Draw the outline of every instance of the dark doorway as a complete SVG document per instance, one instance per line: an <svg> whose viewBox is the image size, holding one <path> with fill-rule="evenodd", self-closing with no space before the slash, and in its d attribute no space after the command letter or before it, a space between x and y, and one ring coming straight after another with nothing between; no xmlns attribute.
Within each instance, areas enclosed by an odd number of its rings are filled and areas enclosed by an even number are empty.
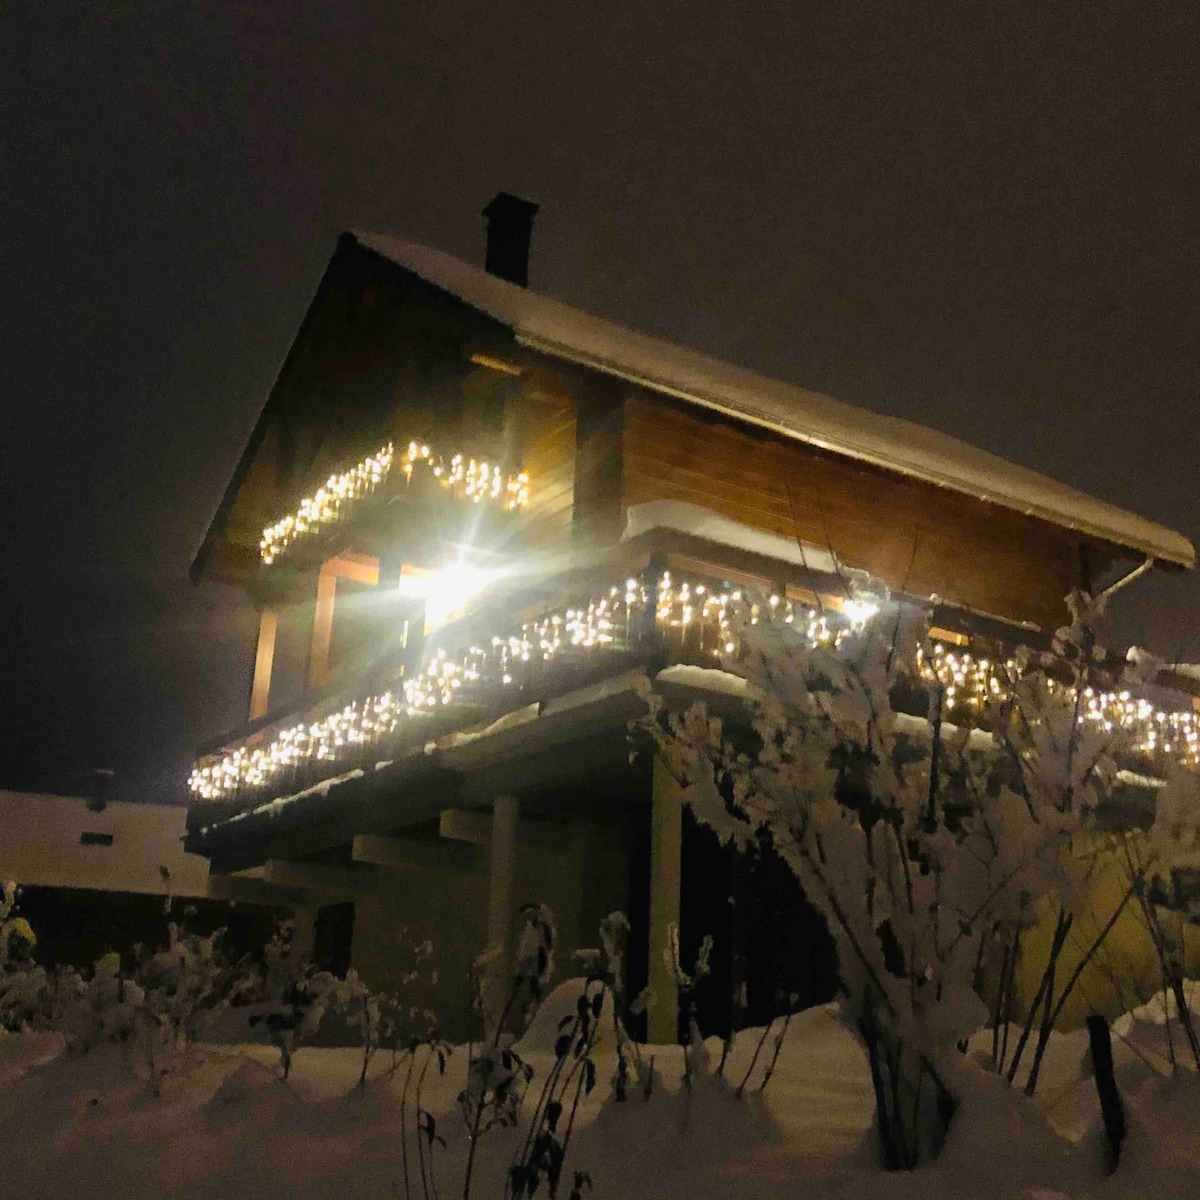
<svg viewBox="0 0 1200 1200"><path fill-rule="evenodd" d="M350 965L355 913L355 902L350 901L320 907L313 928L313 965L319 969L328 971L337 976L344 977Z"/></svg>

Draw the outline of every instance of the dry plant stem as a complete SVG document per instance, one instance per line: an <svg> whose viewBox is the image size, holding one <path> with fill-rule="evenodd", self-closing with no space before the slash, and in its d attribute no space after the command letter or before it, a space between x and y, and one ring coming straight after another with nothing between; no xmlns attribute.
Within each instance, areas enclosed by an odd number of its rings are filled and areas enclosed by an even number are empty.
<svg viewBox="0 0 1200 1200"><path fill-rule="evenodd" d="M432 1140L430 1140L427 1157L420 1130L418 1128L417 1143L423 1190L426 1199L437 1200L437 1189L433 1174L432 1157ZM425 1077L435 1052L434 1047L430 1044L425 1061L418 1076L415 1097L417 1105L417 1117L419 1125L423 1111L421 1099Z"/></svg>
<svg viewBox="0 0 1200 1200"><path fill-rule="evenodd" d="M414 1046L410 1051L409 1063L401 1095L400 1110L401 1138L401 1153L402 1169L406 1200L411 1197L411 1186L409 1170L407 1139L407 1101L416 1059L416 1050Z"/></svg>
<svg viewBox="0 0 1200 1200"><path fill-rule="evenodd" d="M746 1087L774 1022L773 1017L764 1028L762 1034L758 1040L753 1054L744 1076L737 1088L735 1094L738 1099L742 1098Z"/></svg>
<svg viewBox="0 0 1200 1200"><path fill-rule="evenodd" d="M530 1152L537 1131L540 1127L544 1111L553 1093L553 1089L562 1072L565 1060L565 1056L557 1058L546 1078L530 1121L525 1140L518 1152L514 1154L511 1166L526 1160ZM571 1027L570 1037L572 1044L579 1027L579 1019L577 1015ZM509 1195L509 1185L512 1175L511 1168L505 1182L505 1195Z"/></svg>
<svg viewBox="0 0 1200 1200"><path fill-rule="evenodd" d="M877 1106L879 1131L884 1153L885 1165L890 1170L898 1170L900 1165L899 1155L892 1138L892 1122L886 1118L887 1106L887 1098L878 1056L878 1046L872 1030L865 1021L859 1023L859 1029L867 1048L870 1069Z"/></svg>
<svg viewBox="0 0 1200 1200"><path fill-rule="evenodd" d="M793 1013L789 1012L784 1015L782 1028L776 1037L772 1056L761 1081L759 1091L764 1091L775 1070Z"/></svg>
<svg viewBox="0 0 1200 1200"><path fill-rule="evenodd" d="M1041 1064L1049 1038L1049 1034L1057 1022L1066 1003L1082 973L1115 925L1138 886L1137 881L1130 886L1106 923L1080 960L1051 1011L1050 1007L1053 990L1053 979L1046 998L1047 1019L1044 1020L1025 1092L1029 1097L1034 1094Z"/></svg>
<svg viewBox="0 0 1200 1200"><path fill-rule="evenodd" d="M576 1113L586 1078L585 1073L581 1071L576 1084L575 1094L567 1127L562 1142L563 1159L565 1163L566 1154L576 1117ZM599 1022L598 1020L592 1020L589 1039L584 1055L577 1059L572 1073L577 1070L584 1061L589 1060L594 1048ZM570 1081L570 1076L568 1076L568 1086Z"/></svg>
<svg viewBox="0 0 1200 1200"><path fill-rule="evenodd" d="M1164 1016L1164 1025L1167 1037L1169 1057L1173 1073L1177 1069L1177 1065L1174 1047L1174 1039L1168 1007L1170 988L1166 963L1160 951L1159 955L1162 981Z"/></svg>
<svg viewBox="0 0 1200 1200"><path fill-rule="evenodd" d="M531 1120L526 1139L519 1156L514 1156L514 1163L527 1157L543 1117L547 1103L552 1096L555 1085L562 1075L566 1059L565 1054L558 1058L547 1077ZM577 1014L571 1026L570 1042L573 1046L581 1020ZM598 1025L597 1020L593 1025L585 1057L589 1054L594 1043ZM564 1085L569 1086L570 1079L576 1067L571 1067ZM606 989L606 985L602 985L601 995ZM584 996L588 996L585 988Z"/></svg>
<svg viewBox="0 0 1200 1200"><path fill-rule="evenodd" d="M1009 1084L1013 1082L1039 1010L1043 1003L1048 984L1053 980L1053 968L1072 920L1069 915L1064 919L1064 912L1060 909L1047 964L1042 976L1038 989L1029 1008L1023 1028L1006 1075Z"/></svg>
<svg viewBox="0 0 1200 1200"><path fill-rule="evenodd" d="M1013 952L1009 967L1009 973L1004 1000L1004 1028L1001 1042L1000 1059L997 1069L1002 1071L1007 1057L1009 1036L1012 1024L1015 987L1014 987L1016 967L1019 960L1021 945L1021 932L1019 928L1014 933Z"/></svg>
<svg viewBox="0 0 1200 1200"><path fill-rule="evenodd" d="M563 1079L563 1068L567 1060L566 1053L559 1057L548 1076L529 1126L524 1144L519 1154L514 1157L512 1165L527 1161L538 1132L542 1125L549 1100L553 1097L555 1087L559 1079L563 1080L560 1095L565 1094L580 1067L590 1056L595 1044L600 1022L597 1018L591 1022L587 1044L582 1055L578 1055ZM585 1077L581 1072L578 1077L569 1120L561 1144L564 1162ZM572 1023L568 1049L573 1045L580 1026L578 1013ZM504 1188L505 1197L510 1195L510 1184L512 1173L511 1167ZM604 995L608 985L601 984L600 996ZM587 998L586 987L583 997Z"/></svg>
<svg viewBox="0 0 1200 1200"><path fill-rule="evenodd" d="M1169 958L1167 953L1168 941L1157 914L1139 881L1144 878L1144 873L1135 864L1128 839L1123 847L1130 880L1134 882L1144 921L1159 958L1164 984L1164 1016L1169 1039L1171 1034L1166 998L1168 984L1176 999L1177 1016L1198 1070L1200 1070L1200 1044L1190 1008L1187 1003L1182 970L1173 957ZM1175 1066L1173 1041L1169 1040L1172 1066ZM1182 945L1183 928L1181 915L1180 920L1180 940Z"/></svg>
<svg viewBox="0 0 1200 1200"><path fill-rule="evenodd" d="M484 1093L481 1091L475 1110L469 1135L468 1155L464 1173L463 1200L469 1200L474 1162L483 1110ZM490 1047L493 1051L497 1048L500 1035L506 1024L520 986L521 981L519 977L514 980L494 1031ZM469 1081L470 1062L468 1062L468 1079Z"/></svg>
<svg viewBox="0 0 1200 1200"><path fill-rule="evenodd" d="M359 1088L365 1088L368 1068L373 1049L369 1032L364 1035L363 1057L359 1081ZM364 1027L369 1028L366 1024L366 1019L364 1013Z"/></svg>
<svg viewBox="0 0 1200 1200"><path fill-rule="evenodd" d="M1059 954L1053 954L1048 967L1048 983L1045 992L1040 1026L1032 1064L1025 1088L1025 1095L1032 1096L1035 1088L1040 1068L1040 1064L1052 1025L1053 1004ZM1059 945L1060 953L1065 940L1065 934Z"/></svg>
<svg viewBox="0 0 1200 1200"><path fill-rule="evenodd" d="M1012 942L1008 942L1004 948L993 1013L992 1028L992 1049L991 1053L993 1069L999 1070L1000 1066L999 1052L1001 1019L1003 1010L1005 994L1005 986L1010 958L1012 957Z"/></svg>
<svg viewBox="0 0 1200 1200"><path fill-rule="evenodd" d="M1171 983L1176 999L1177 1010L1180 1022L1192 1053L1198 1070L1200 1070L1200 1039L1198 1039L1192 1014L1188 1006L1182 972L1174 968L1171 973Z"/></svg>

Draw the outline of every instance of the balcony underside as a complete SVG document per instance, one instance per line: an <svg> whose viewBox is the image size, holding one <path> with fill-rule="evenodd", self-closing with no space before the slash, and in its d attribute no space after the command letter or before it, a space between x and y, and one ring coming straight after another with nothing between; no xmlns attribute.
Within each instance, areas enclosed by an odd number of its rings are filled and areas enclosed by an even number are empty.
<svg viewBox="0 0 1200 1200"><path fill-rule="evenodd" d="M349 862L356 837L403 834L410 845L446 846L438 834L438 818L449 810L487 810L496 795L521 794L523 815L552 830L559 823L582 818L595 825L619 828L629 823L631 810L646 802L645 772L637 751L648 749L629 726L647 712L646 691L651 688L677 710L702 699L711 710L735 721L746 712L745 701L727 688L728 679L637 667L550 699L414 746L395 759L345 771L321 785L189 832L185 848L210 858L215 873L241 872L272 861ZM1153 819L1156 779L1124 772L1110 804L1099 815L1102 828L1145 826ZM906 733L917 738L930 736L927 723L915 717Z"/></svg>

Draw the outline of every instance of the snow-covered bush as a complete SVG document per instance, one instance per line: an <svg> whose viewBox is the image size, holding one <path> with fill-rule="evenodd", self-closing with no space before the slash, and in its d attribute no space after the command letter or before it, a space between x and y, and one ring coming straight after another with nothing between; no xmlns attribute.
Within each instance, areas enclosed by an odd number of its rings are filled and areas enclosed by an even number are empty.
<svg viewBox="0 0 1200 1200"><path fill-rule="evenodd" d="M469 1197L476 1153L481 1136L494 1126L509 1127L517 1121L524 1093L534 1074L514 1048L518 1032L522 1032L543 996L554 968L557 928L553 912L545 905L527 904L522 907L524 922L518 942L511 978L506 983L506 996L495 1017L488 1019L494 1000L487 994L485 982L490 976L499 948L490 946L475 961L472 976L473 1004L485 1022L481 1043L469 1047L467 1084L458 1097L469 1140L463 1195Z"/></svg>
<svg viewBox="0 0 1200 1200"><path fill-rule="evenodd" d="M332 973L316 969L301 952L293 936L292 921L280 921L264 951L264 962L259 992L260 1004L250 1019L251 1026L262 1025L280 1053L280 1064L285 1080L289 1076L295 1051L316 1033L325 1017L337 1001L339 980Z"/></svg>
<svg viewBox="0 0 1200 1200"><path fill-rule="evenodd" d="M612 1081L613 1097L617 1102L626 1102L631 1078L638 1084L644 1096L649 1097L653 1084L652 1068L643 1059L639 1046L628 1034L627 1021L645 1011L649 997L649 988L645 989L630 1001L626 992L626 969L627 949L630 926L624 913L617 911L610 914L601 921L599 930L600 947L577 950L574 957L590 981L594 980L603 984L611 997L610 1008L617 1068Z"/></svg>
<svg viewBox="0 0 1200 1200"><path fill-rule="evenodd" d="M46 971L32 960L32 953L36 945L36 936L28 921L14 912L17 906L18 887L14 881L3 881L0 885L0 1032L17 1030L32 1024L44 1006L49 982Z"/></svg>
<svg viewBox="0 0 1200 1200"><path fill-rule="evenodd" d="M1194 881L1200 871L1200 775L1177 764L1169 770L1164 786L1158 791L1153 822L1148 832L1129 832L1121 847L1128 879L1135 895L1145 929L1155 949L1161 973L1163 1019L1169 1033L1172 1018L1179 1024L1195 1068L1200 1071L1200 1041L1194 1003L1187 991L1188 936L1194 947L1200 940L1200 896L1194 886L1188 887L1183 881ZM1167 1043L1174 1059L1173 1040Z"/></svg>
<svg viewBox="0 0 1200 1200"><path fill-rule="evenodd" d="M996 734L994 747L973 745L968 729L942 728L943 688L913 679L911 665L927 631L923 615L890 603L870 622L816 646L763 603L744 616L737 631L738 653L725 665L748 681L749 720L724 722L699 705L677 714L651 691L647 726L699 819L745 851L764 833L824 917L835 940L846 1016L863 1041L872 1073L882 1154L889 1168L911 1167L939 1150L955 1108L954 1082L958 1049L989 1017L978 990L987 958L1037 918L1037 901L1049 890L1060 896L1054 951L1060 949L1090 868L1078 848L1115 774L1111 732L1081 720L1081 698L1092 663L1094 604L1078 594L1071 599L1073 618L1047 656L1020 655L1008 692L980 717ZM1056 995L1052 954L1046 986L1029 1007L1043 1012L1037 1057L1073 979ZM926 694L928 725L896 710L893 697Z"/></svg>
<svg viewBox="0 0 1200 1200"><path fill-rule="evenodd" d="M370 1062L379 1049L391 1048L394 1060L401 1047L406 1046L412 1054L418 1045L431 1044L437 1040L437 1016L432 1010L409 1003L402 992L394 993L374 990L361 978L356 970L351 969L333 985L332 1008L360 1038L363 1052L359 1084L365 1086ZM425 976L434 985L437 981L437 971L429 965L433 954L432 942L426 940L411 947L413 962L411 969L402 973L398 981L402 989Z"/></svg>

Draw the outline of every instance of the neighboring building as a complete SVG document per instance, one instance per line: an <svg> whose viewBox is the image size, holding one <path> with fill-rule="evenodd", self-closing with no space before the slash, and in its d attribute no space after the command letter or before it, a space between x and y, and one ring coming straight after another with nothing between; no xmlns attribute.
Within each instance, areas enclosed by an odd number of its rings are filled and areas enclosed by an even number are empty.
<svg viewBox="0 0 1200 1200"><path fill-rule="evenodd" d="M109 803L99 812L92 810L84 797L0 791L0 877L24 885L136 893L193 898L208 897L209 872L207 859L184 850L186 810L179 806Z"/></svg>
<svg viewBox="0 0 1200 1200"><path fill-rule="evenodd" d="M0 880L19 884L19 913L28 918L38 938L38 957L44 962L87 966L108 949L128 952L138 941L152 947L165 939L167 919L187 922L206 931L225 925L236 947L259 946L270 932L273 915L253 882L210 880L208 860L184 849L186 810L181 806L110 802L99 811L84 797L0 790ZM249 900L248 906L232 909L229 900Z"/></svg>
<svg viewBox="0 0 1200 1200"><path fill-rule="evenodd" d="M884 417L617 326L525 288L533 205L501 194L489 207L488 270L388 236L343 235L193 565L193 579L242 586L262 610L246 723L202 748L192 779L188 848L211 859L214 880L308 914L353 912L353 963L380 985L394 977L403 941L429 935L439 948L442 1008L461 1005L469 962L487 942L511 942L516 903L541 898L558 912L565 949L594 943L597 920L614 908L629 911L636 935L631 972L665 998L673 993L660 954L667 924L682 917L685 943L730 928L730 862L683 815L676 789L647 752L631 754L627 723L640 712L639 678L680 702L722 683L694 668L716 666L728 638L726 614L758 590L815 636L890 595L930 610L942 651L926 668L956 686L950 702L968 711L987 674L977 660L1019 640L1036 642L1061 622L1069 589L1117 587L1147 566L1190 570L1195 551L1181 535L926 428ZM1197 753L1197 718L1185 695L1155 728L1178 753ZM769 957L760 922L727 938ZM668 1035L676 1017L664 1002L650 1032ZM781 884L764 877L739 886L759 897ZM807 996L828 985L815 965Z"/></svg>

